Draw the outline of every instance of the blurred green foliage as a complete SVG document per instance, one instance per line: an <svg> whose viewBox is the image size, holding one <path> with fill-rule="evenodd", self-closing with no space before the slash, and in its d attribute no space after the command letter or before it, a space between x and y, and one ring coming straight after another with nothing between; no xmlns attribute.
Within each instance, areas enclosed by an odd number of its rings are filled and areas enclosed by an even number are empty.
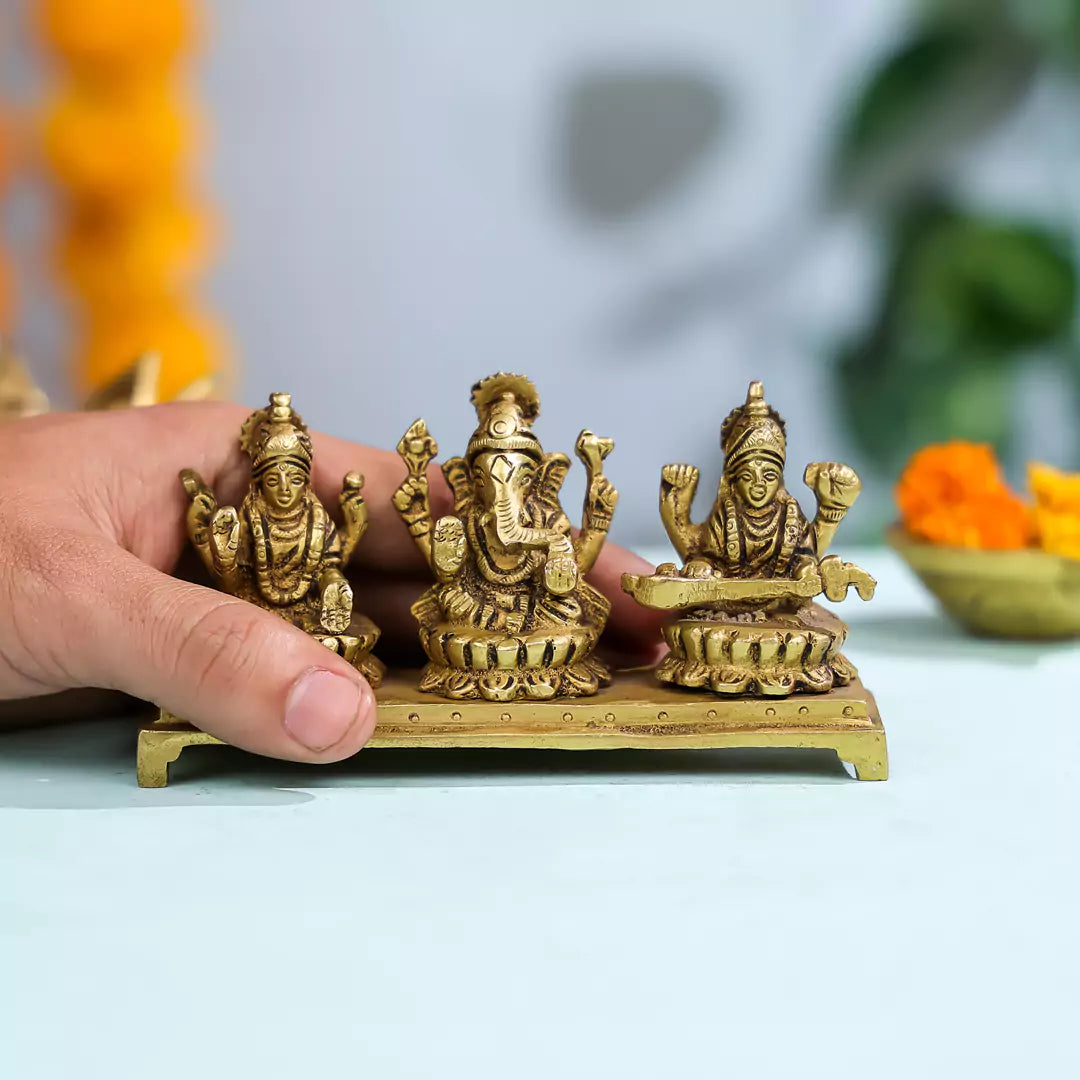
<svg viewBox="0 0 1080 1080"><path fill-rule="evenodd" d="M1055 357L1069 371L1080 394L1080 351L1077 347L1077 244L1071 230L1052 222L1004 220L966 206L950 180L956 154L998 124L1022 100L1039 74L1055 67L1073 79L1080 75L1080 0L937 0L869 80L844 123L835 159L834 190L838 202L871 212L882 225L887 260L876 310L862 337L844 346L837 361L846 410L858 442L882 468L894 473L917 446L953 436L991 442L1008 454L1011 416L1010 403L1016 365L1031 353Z"/></svg>

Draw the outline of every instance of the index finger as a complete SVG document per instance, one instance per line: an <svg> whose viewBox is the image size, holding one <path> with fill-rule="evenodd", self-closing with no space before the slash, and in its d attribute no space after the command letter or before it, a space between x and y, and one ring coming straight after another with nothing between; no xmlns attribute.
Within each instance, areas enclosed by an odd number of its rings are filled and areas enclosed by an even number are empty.
<svg viewBox="0 0 1080 1080"><path fill-rule="evenodd" d="M183 468L198 471L221 504L239 504L250 485L250 464L239 444L240 428L251 410L232 403L194 402L162 404L108 415L109 431L102 443L125 461L125 473L119 478L122 486L131 480L143 495L136 507L120 496L115 499L115 509L131 527L128 532L160 527L179 537L183 530L184 489L176 479ZM399 455L313 431L312 488L325 507L333 507L347 484L348 473L363 473L370 526L355 554L356 563L391 573L418 572L427 565L390 500L394 490L407 474ZM452 499L437 466L431 465L428 475L433 518L451 511ZM104 422L105 415L87 418L87 422Z"/></svg>

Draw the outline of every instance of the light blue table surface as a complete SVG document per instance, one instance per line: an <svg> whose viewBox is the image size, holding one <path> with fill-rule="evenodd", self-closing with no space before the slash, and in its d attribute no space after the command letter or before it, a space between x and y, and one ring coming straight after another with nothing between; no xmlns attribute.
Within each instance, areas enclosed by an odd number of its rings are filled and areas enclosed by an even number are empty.
<svg viewBox="0 0 1080 1080"><path fill-rule="evenodd" d="M876 601L842 606L853 627L847 651L876 695L888 733L892 774L888 783L854 782L830 752L561 752L369 751L336 768L291 766L214 748L187 750L163 791L135 787L133 721L101 721L0 735L0 1076L10 1080L326 1078L441 1078L1060 1077L1080 1075L1074 1027L1078 1009L1079 647L977 643L949 627L891 555L854 552L881 581Z"/></svg>

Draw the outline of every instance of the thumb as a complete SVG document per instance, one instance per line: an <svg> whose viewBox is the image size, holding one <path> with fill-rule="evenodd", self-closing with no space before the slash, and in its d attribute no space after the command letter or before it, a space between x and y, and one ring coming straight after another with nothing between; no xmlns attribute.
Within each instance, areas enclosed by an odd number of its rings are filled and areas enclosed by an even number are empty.
<svg viewBox="0 0 1080 1080"><path fill-rule="evenodd" d="M74 607L81 610L81 625L66 640L82 642L72 653L85 683L112 687L151 701L233 745L268 756L310 762L335 762L356 753L371 737L375 724L375 700L368 682L342 658L278 616L239 598L163 575L120 548L101 551L97 572L80 574L83 582L110 582L106 592L95 590Z"/></svg>

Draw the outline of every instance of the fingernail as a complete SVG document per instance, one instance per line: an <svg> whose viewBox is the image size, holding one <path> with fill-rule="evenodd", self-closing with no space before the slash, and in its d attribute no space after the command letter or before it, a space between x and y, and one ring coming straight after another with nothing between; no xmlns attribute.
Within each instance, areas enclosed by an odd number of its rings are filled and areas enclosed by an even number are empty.
<svg viewBox="0 0 1080 1080"><path fill-rule="evenodd" d="M352 680L324 669L315 668L307 671L295 681L287 696L283 724L290 736L311 751L320 752L332 747L343 739L358 719L363 699L363 683L359 680Z"/></svg>

